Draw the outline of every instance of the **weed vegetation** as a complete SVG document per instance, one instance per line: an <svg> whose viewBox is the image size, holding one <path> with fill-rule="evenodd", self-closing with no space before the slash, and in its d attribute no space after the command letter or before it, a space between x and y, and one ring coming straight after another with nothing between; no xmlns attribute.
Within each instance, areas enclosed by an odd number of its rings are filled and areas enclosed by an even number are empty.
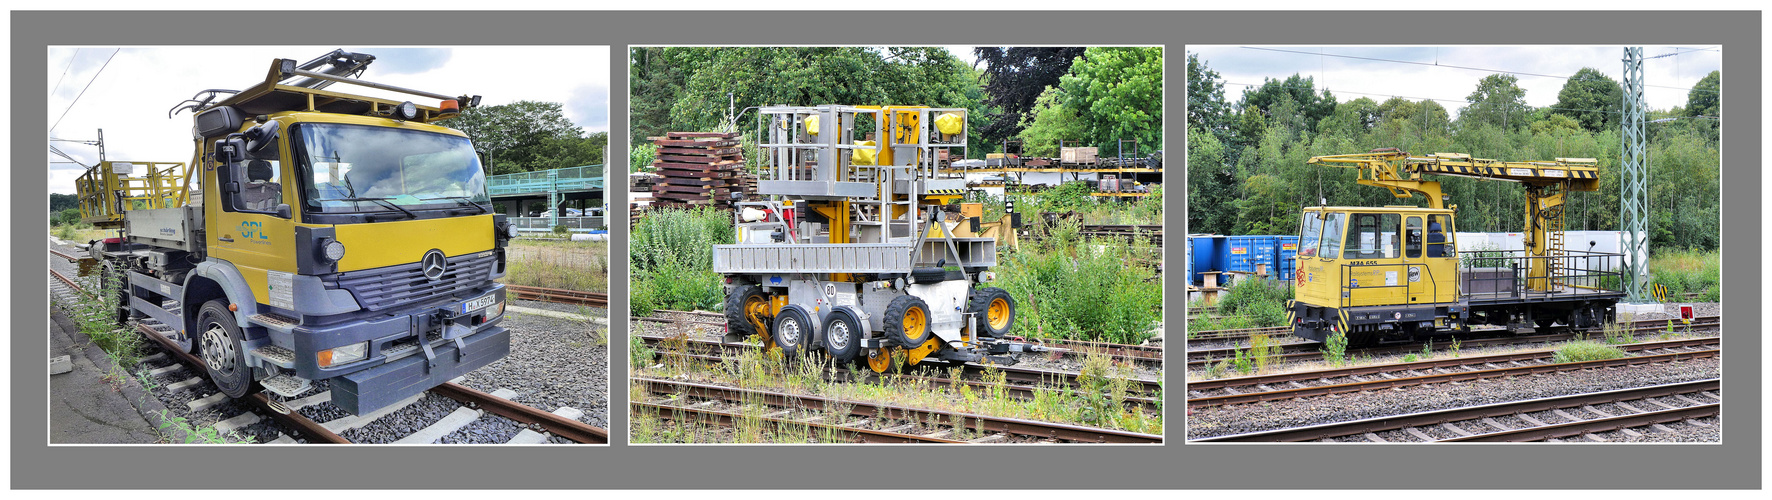
<svg viewBox="0 0 1772 500"><path fill-rule="evenodd" d="M1600 360L1621 358L1627 356L1624 350L1618 347L1594 341L1584 340L1566 343L1555 351L1553 358L1555 363L1565 363Z"/></svg>
<svg viewBox="0 0 1772 500"><path fill-rule="evenodd" d="M1720 302L1720 251L1677 250L1660 253L1652 257L1649 264L1653 282L1666 286L1670 301L1685 301L1684 295L1690 293L1702 294L1698 301L1707 302Z"/></svg>
<svg viewBox="0 0 1772 500"><path fill-rule="evenodd" d="M609 244L604 242L552 241L546 240L516 239L507 247L508 257L507 275L501 281L508 284L604 293L608 292L609 260Z"/></svg>
<svg viewBox="0 0 1772 500"><path fill-rule="evenodd" d="M629 248L631 269L630 306L632 315L646 316L656 309L702 310L719 311L723 309L724 290L720 275L712 271L712 245L734 243L732 220L730 212L706 208L688 210L666 209L649 212L635 225Z"/></svg>

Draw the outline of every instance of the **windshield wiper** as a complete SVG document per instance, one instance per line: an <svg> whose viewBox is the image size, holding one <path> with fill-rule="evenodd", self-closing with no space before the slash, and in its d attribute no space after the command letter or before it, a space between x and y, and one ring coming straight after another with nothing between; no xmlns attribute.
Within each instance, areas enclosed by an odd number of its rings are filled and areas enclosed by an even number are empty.
<svg viewBox="0 0 1772 500"><path fill-rule="evenodd" d="M447 199L455 201L459 204L462 204L475 207L481 212L478 213L491 213L490 209L475 202L471 198L459 196L438 196L440 197L424 198L418 198L421 200L430 201L432 200Z"/></svg>
<svg viewBox="0 0 1772 500"><path fill-rule="evenodd" d="M374 197L356 197L354 198L342 198L332 200L334 201L347 201L351 202L364 201L372 201L378 204L401 212L413 219L419 219L418 215L406 209L388 201L390 198Z"/></svg>

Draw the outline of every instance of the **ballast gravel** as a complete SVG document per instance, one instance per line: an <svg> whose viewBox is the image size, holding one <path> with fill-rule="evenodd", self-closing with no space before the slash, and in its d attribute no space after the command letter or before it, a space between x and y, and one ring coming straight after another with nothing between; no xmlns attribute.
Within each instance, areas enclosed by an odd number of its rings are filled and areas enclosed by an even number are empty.
<svg viewBox="0 0 1772 500"><path fill-rule="evenodd" d="M501 388L517 391L512 401L551 412L565 405L585 411L581 421L604 428L608 427L608 399L609 365L606 327L588 320L578 320L509 311L501 325L513 332L510 355L466 375L463 385L489 393ZM553 310L578 314L581 308L513 300L515 306ZM607 318L607 309L585 309L601 318Z"/></svg>
<svg viewBox="0 0 1772 500"><path fill-rule="evenodd" d="M1189 439L1254 432L1489 404L1682 382L1720 377L1720 361L1714 358L1611 369L1602 369L1457 383L1446 383L1290 400L1192 409L1187 418L1187 435Z"/></svg>

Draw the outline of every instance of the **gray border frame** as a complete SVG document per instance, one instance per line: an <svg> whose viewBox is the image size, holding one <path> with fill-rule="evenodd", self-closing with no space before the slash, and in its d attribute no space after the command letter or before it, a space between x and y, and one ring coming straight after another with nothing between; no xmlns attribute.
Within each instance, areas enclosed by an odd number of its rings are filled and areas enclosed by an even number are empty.
<svg viewBox="0 0 1772 500"><path fill-rule="evenodd" d="M1174 439L1161 447L1039 447L1036 453L1010 453L1001 447L957 449L774 446L628 447L619 431L612 447L528 447L370 448L47 447L45 365L47 319L31 313L48 308L39 275L48 262L29 259L43 244L25 230L15 242L12 332L13 488L313 488L318 477L334 488L894 488L908 485L894 476L855 472L876 467L895 472L908 464L931 471L916 488L1761 488L1761 367L1758 362L1731 365L1728 441L1721 445L1515 446L1187 446ZM1169 88L1183 80L1186 42L1217 44L1724 44L1728 84L1735 113L1724 121L1723 245L1731 255L1732 276L1759 276L1760 160L1762 23L1759 11L1741 12L1011 12L615 12L424 12L250 12L14 12L12 17L14 113L12 206L17 227L39 227L47 212L39 150L23 145L47 143L35 117L47 115L43 71L47 45L305 44L317 39L347 39L358 45L610 45L612 54L626 54L627 44L984 44L1167 45ZM1757 310L1762 293L1753 278L1725 279L1725 302L1742 311ZM626 266L612 266L612 310L626 310ZM609 155L626 155L627 122L611 119ZM1750 357L1761 352L1762 339L1749 334L1730 340ZM1183 228L1186 218L1179 202L1169 204L1165 224ZM1185 92L1167 92L1165 106L1172 114L1185 105ZM610 109L626 110L628 97L611 83ZM1166 142L1180 150L1186 130L1171 123ZM302 29L266 31L253 24L266 19ZM626 248L624 225L613 233L611 248ZM625 363L612 363L611 380L626 380ZM612 428L626 428L625 412L611 410ZM611 58L612 76L625 73L626 58ZM612 199L625 200L625 181L610 189ZM612 322L611 336L626 336L625 322ZM1168 296L1167 309L1184 307L1182 296ZM422 30L387 29L402 23L425 26ZM616 404L625 405L625 391L614 391ZM301 471L297 474L266 474L266 470Z"/></svg>

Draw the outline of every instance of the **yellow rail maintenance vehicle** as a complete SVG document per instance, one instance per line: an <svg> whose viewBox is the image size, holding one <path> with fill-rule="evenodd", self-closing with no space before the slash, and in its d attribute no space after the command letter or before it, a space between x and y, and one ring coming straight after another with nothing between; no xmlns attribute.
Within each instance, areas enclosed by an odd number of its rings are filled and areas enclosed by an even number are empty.
<svg viewBox="0 0 1772 500"><path fill-rule="evenodd" d="M1579 329L1598 327L1612 317L1622 293L1622 254L1577 250L1565 248L1564 200L1567 193L1598 190L1598 170L1594 159L1560 158L1554 161L1506 162L1447 152L1416 157L1390 147L1362 154L1313 157L1306 163L1359 169L1358 184L1387 188L1399 199L1425 195L1429 206L1341 207L1306 207L1303 212L1297 258L1295 299L1287 305L1294 336L1321 342L1340 332L1351 346L1414 340L1467 331L1471 325L1499 325L1513 332L1527 327L1548 328L1556 324ZM1523 250L1456 251L1456 205L1447 205L1438 181L1421 180L1425 174L1471 177L1522 184L1527 194Z"/></svg>
<svg viewBox="0 0 1772 500"><path fill-rule="evenodd" d="M479 96L452 97L355 79L375 57L338 50L302 64L290 59L275 59L265 80L243 91L205 90L169 112L193 111L195 152L189 164L105 161L77 181L84 221L120 231L120 236L92 242L88 249L119 287L118 322L137 320L202 358L212 381L235 399L261 388L284 397L297 396L322 379L329 382L333 403L354 415L369 412L414 395L508 355L510 334L499 325L505 302L505 288L493 280L506 272L504 247L515 230L489 207L484 171L465 133L434 124L478 104ZM433 106L326 90L335 81L440 101Z"/></svg>
<svg viewBox="0 0 1772 500"><path fill-rule="evenodd" d="M998 243L1013 244L1018 213L986 223L981 203L960 203L967 191L965 178L939 174L941 159L953 148L966 156L966 110L958 107L813 105L759 107L757 150L766 170L757 190L771 200L736 204L736 244L713 246L713 269L726 277L728 342L759 334L768 348L778 347L791 356L821 351L841 365L864 357L869 368L883 372L894 367L895 352L910 366L929 360L1014 364L1010 353L1048 350L1008 338L1014 323L1015 300L1004 290L992 286Z"/></svg>

